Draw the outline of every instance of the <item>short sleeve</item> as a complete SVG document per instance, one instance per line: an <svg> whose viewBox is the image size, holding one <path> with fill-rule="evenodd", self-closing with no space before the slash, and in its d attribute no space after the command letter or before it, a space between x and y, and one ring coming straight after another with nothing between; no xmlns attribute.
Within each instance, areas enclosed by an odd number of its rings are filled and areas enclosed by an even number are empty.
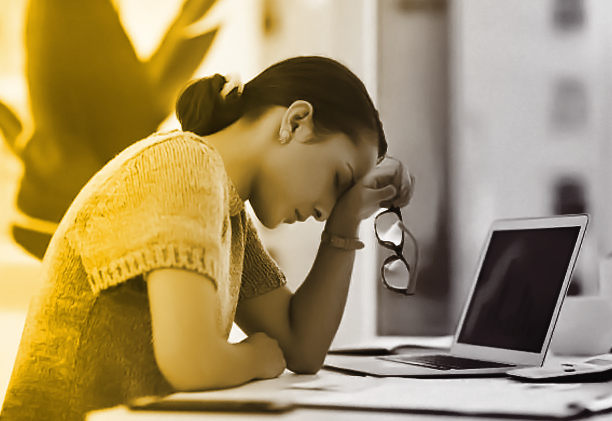
<svg viewBox="0 0 612 421"><path fill-rule="evenodd" d="M83 198L77 198L77 215L67 234L70 244L80 256L92 289L95 293L155 269L166 268L181 268L196 271L216 282L229 263L222 250L227 218L227 177L220 156L209 146L184 133L149 145L136 152L125 151L99 172L82 191Z"/></svg>
<svg viewBox="0 0 612 421"><path fill-rule="evenodd" d="M260 239L255 226L247 214L246 221L246 230L245 234L246 238L241 289L239 299L245 299L252 298L280 287L286 284L286 277L273 259L266 250Z"/></svg>

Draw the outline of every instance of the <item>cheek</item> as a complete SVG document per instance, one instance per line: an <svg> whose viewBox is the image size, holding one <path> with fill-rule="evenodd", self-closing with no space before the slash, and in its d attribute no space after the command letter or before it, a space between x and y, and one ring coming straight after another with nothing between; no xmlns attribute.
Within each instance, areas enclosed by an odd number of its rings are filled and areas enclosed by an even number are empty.
<svg viewBox="0 0 612 421"><path fill-rule="evenodd" d="M312 199L320 199L321 196L329 194L333 187L333 177L324 162L318 161L305 169L300 178L302 196L311 198Z"/></svg>
<svg viewBox="0 0 612 421"><path fill-rule="evenodd" d="M249 199L250 203L258 218L267 228L272 228L278 224L283 218L284 207L286 207L287 199L283 193L284 189L283 180L276 177L269 177L264 174L262 174L255 186Z"/></svg>
<svg viewBox="0 0 612 421"><path fill-rule="evenodd" d="M299 153L288 154L283 157L268 162L265 170L259 175L257 201L262 212L282 218L288 218L295 208L302 208L320 201L322 197L327 195L333 186L333 181L329 181L329 174L325 170L327 163L322 161L321 156L313 156L313 152L304 147Z"/></svg>
<svg viewBox="0 0 612 421"><path fill-rule="evenodd" d="M262 188L266 193L264 197L277 202L277 206L287 203L295 202L296 198L300 196L298 193L302 186L300 175L302 172L301 163L287 160L276 162L274 166L266 173L265 184Z"/></svg>

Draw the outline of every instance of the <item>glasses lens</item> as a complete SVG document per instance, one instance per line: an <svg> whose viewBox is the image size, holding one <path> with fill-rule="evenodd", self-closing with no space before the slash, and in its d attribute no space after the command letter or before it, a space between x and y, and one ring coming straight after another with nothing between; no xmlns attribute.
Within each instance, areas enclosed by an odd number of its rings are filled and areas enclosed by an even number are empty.
<svg viewBox="0 0 612 421"><path fill-rule="evenodd" d="M377 216L375 227L378 236L381 241L389 242L397 246L401 244L403 235L403 231L401 226L401 222L396 214L389 212Z"/></svg>
<svg viewBox="0 0 612 421"><path fill-rule="evenodd" d="M390 287L401 289L407 289L410 281L410 271L405 261L398 259L394 259L385 263L383 267L383 275L385 280Z"/></svg>

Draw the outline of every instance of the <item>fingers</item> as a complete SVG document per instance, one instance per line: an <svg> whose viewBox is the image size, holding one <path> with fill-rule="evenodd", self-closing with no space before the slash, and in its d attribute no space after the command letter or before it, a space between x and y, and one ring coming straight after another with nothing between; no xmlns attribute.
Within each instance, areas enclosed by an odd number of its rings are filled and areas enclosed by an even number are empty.
<svg viewBox="0 0 612 421"><path fill-rule="evenodd" d="M388 185L380 189L377 189L375 195L375 202L383 207L383 203L389 202L396 196L397 192L396 188L392 185Z"/></svg>
<svg viewBox="0 0 612 421"><path fill-rule="evenodd" d="M395 184L399 186L399 183L394 182L400 179L400 171L402 171L402 166L400 162L394 159L385 159L378 165L373 168L364 178L364 185L369 188L374 189L378 189L390 184Z"/></svg>
<svg viewBox="0 0 612 421"><path fill-rule="evenodd" d="M381 202L381 206L388 207L392 206L403 207L407 205L410 201L414 192L415 181L415 177L407 171L399 160L391 157L388 157L368 173L364 178L363 182L365 186L374 189L381 189L386 186L393 186L396 192L392 197L384 199L384 206Z"/></svg>
<svg viewBox="0 0 612 421"><path fill-rule="evenodd" d="M359 212L358 216L361 220L369 217L376 212L382 207L388 207L384 204L390 201L397 193L396 189L394 185L388 185L378 189L369 189L367 188L363 189L364 195L361 202L362 204L359 208Z"/></svg>
<svg viewBox="0 0 612 421"><path fill-rule="evenodd" d="M368 218L382 207L387 208L394 206L401 207L408 205L413 193L415 183L413 177L404 168L401 162L392 158L388 158L368 172L357 184L342 195L334 207L332 215L351 214L361 220Z"/></svg>
<svg viewBox="0 0 612 421"><path fill-rule="evenodd" d="M408 177L402 181L401 186L399 193L393 200L393 205L401 208L409 204L414 192L415 184L415 177L411 174L406 173Z"/></svg>

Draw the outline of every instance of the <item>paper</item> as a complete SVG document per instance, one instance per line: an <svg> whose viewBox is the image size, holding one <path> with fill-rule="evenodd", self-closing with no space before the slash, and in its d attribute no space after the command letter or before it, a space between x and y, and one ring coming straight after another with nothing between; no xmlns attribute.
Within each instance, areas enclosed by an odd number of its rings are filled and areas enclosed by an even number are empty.
<svg viewBox="0 0 612 421"><path fill-rule="evenodd" d="M375 337L370 340L339 346L333 346L329 353L379 354L389 353L400 347L431 348L449 349L451 345L453 337L449 336L424 337L412 336L408 337L396 336Z"/></svg>
<svg viewBox="0 0 612 421"><path fill-rule="evenodd" d="M392 411L452 413L462 414L564 418L576 415L584 411L586 407L585 403L593 400L599 393L573 385L532 385L515 382L507 379L421 379L387 378L378 380L376 384L355 393L340 393L334 392L304 395L299 396L297 400L300 405L375 409L379 410Z"/></svg>
<svg viewBox="0 0 612 421"><path fill-rule="evenodd" d="M242 387L218 391L193 393L177 393L165 399L192 400L247 400L251 402L268 401L283 403L289 402L298 407L357 408L383 411L428 412L477 415L564 418L591 411L600 411L612 407L612 398L607 384L532 384L517 382L507 378L434 379L356 377L322 370L319 374L312 376L302 376L286 373L279 378L250 383Z"/></svg>

